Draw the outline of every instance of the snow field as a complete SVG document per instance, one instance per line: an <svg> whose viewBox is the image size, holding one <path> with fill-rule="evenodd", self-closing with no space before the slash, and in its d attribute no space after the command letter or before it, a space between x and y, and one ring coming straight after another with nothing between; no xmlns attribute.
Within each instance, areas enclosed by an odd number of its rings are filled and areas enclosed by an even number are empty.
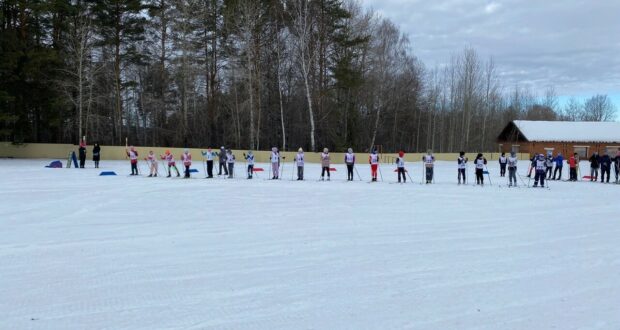
<svg viewBox="0 0 620 330"><path fill-rule="evenodd" d="M407 164L415 184L368 183L370 171L366 164L357 168L365 181L345 182L346 168L338 164L330 182L316 182L321 172L318 164L307 164L305 182L290 181L292 166L287 163L281 181L257 179L205 179L201 162L193 166L201 172L192 179L129 177L129 162L102 162L100 169L43 169L49 160L0 160L0 329L561 329L614 329L620 327L619 185L579 182L575 183L552 181L550 189L505 188L507 178L499 178L496 161L489 164L493 186L473 187L473 168L469 166L469 186L456 186L456 163L437 162L435 185L422 185L421 163ZM394 165L382 166L383 180L395 182ZM104 170L116 170L117 177L97 177ZM521 161L519 173L524 174L528 162ZM237 163L237 174L245 173L243 163ZM268 171L268 164L257 165Z"/></svg>

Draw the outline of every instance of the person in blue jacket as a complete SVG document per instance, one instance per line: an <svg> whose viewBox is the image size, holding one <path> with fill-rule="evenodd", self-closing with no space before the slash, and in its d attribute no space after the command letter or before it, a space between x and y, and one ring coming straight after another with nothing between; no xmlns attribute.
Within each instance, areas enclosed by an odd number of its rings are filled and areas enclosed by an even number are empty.
<svg viewBox="0 0 620 330"><path fill-rule="evenodd" d="M612 162L610 156L609 156L607 151L605 151L603 155L603 156L600 157L601 177L601 183L605 183L605 182L609 183L610 177L611 164ZM607 177L606 181L605 177Z"/></svg>
<svg viewBox="0 0 620 330"><path fill-rule="evenodd" d="M562 172L562 168L564 159L561 152L553 159L555 163L555 168L553 174L553 179L551 180L556 180L556 173L560 172L557 180L561 180Z"/></svg>

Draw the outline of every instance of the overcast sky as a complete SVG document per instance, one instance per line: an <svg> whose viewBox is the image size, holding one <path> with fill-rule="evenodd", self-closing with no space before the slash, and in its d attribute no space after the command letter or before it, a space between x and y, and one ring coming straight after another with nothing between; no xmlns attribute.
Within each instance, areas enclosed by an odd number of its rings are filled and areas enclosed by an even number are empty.
<svg viewBox="0 0 620 330"><path fill-rule="evenodd" d="M529 85L540 94L551 84L564 101L570 95L584 97L598 93L609 94L616 104L620 106L620 0L497 0L493 1L477 0L360 0L364 7L372 8L382 16L391 19L409 36L415 54L429 67L446 64L453 53L461 51L468 46L475 48L483 58L493 56L506 88L511 88L514 84Z"/></svg>

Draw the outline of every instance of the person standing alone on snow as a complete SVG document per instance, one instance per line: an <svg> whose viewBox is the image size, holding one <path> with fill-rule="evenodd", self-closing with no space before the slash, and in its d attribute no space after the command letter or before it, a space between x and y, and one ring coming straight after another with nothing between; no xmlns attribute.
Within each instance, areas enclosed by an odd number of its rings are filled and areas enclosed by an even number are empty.
<svg viewBox="0 0 620 330"><path fill-rule="evenodd" d="M401 181L401 177L402 175L403 183L406 183L406 178L404 156L404 152L400 151L398 156L396 159L397 170L398 176L398 183L402 182Z"/></svg>
<svg viewBox="0 0 620 330"><path fill-rule="evenodd" d="M347 167L347 180L349 181L353 181L354 179L353 170L354 172L355 159L355 155L352 150L352 148L348 148L348 150L346 154L345 155L344 160Z"/></svg>
<svg viewBox="0 0 620 330"><path fill-rule="evenodd" d="M227 159L228 171L229 175L228 178L233 178L234 176L234 166L236 158L235 157L230 148L229 150L228 148L226 157Z"/></svg>
<svg viewBox="0 0 620 330"><path fill-rule="evenodd" d="M486 158L484 158L482 153L479 153L476 158L474 162L475 166L476 182L477 185L484 185L484 169L487 163L487 162Z"/></svg>
<svg viewBox="0 0 620 330"><path fill-rule="evenodd" d="M271 163L271 167L273 176L272 179L279 179L279 178L280 156L277 147L272 147L272 150L270 158Z"/></svg>
<svg viewBox="0 0 620 330"><path fill-rule="evenodd" d="M206 152L201 152L201 153L205 159L207 167L207 178L213 178L213 162L216 155L209 146Z"/></svg>
<svg viewBox="0 0 620 330"><path fill-rule="evenodd" d="M500 158L499 156L500 173L500 177L505 177L507 162L507 156L506 158L505 153L502 152Z"/></svg>
<svg viewBox="0 0 620 330"><path fill-rule="evenodd" d="M562 171L564 159L561 152L554 158L555 166L555 168L553 174L553 180L556 180L556 175L559 171L559 176L557 180L561 180L562 175Z"/></svg>
<svg viewBox="0 0 620 330"><path fill-rule="evenodd" d="M157 166L158 168L157 160L155 156L153 151L151 150L145 159L147 162L149 166L150 172L148 176L149 177L157 177Z"/></svg>
<svg viewBox="0 0 620 330"><path fill-rule="evenodd" d="M220 151L218 154L219 163L219 167L218 176L221 176L222 174L222 167L224 170L225 175L228 175L228 173L226 161L227 160L226 155L226 151L224 146L221 146Z"/></svg>
<svg viewBox="0 0 620 330"><path fill-rule="evenodd" d="M593 152L595 153L590 157L589 161L590 163L590 170L591 168L590 175L590 181L592 181L596 182L598 179L598 175L600 164L600 157L599 157L597 152Z"/></svg>
<svg viewBox="0 0 620 330"><path fill-rule="evenodd" d="M538 159L537 157L535 169L536 170L534 187L537 187L539 182L541 187L544 187L547 166L546 165L547 160L546 160L544 155L543 154L539 154Z"/></svg>
<svg viewBox="0 0 620 330"><path fill-rule="evenodd" d="M138 170L137 166L138 158L138 153L133 146L126 150L127 155L130 159L131 169L132 172L131 175L138 175Z"/></svg>
<svg viewBox="0 0 620 330"><path fill-rule="evenodd" d="M376 149L373 149L370 155L369 156L369 163L371 167L371 178L372 176L371 182L376 182L377 180L377 175L379 163L379 157Z"/></svg>
<svg viewBox="0 0 620 330"><path fill-rule="evenodd" d="M458 177L458 184L460 185L462 179L462 183L465 184L466 182L466 170L468 159L469 158L465 157L465 152L461 151L459 154L459 158L457 159Z"/></svg>
<svg viewBox="0 0 620 330"><path fill-rule="evenodd" d="M513 150L510 155L507 159L507 164L509 176L509 187L515 186L516 188L517 184L517 179L516 175L517 171L517 159L516 154Z"/></svg>
<svg viewBox="0 0 620 330"><path fill-rule="evenodd" d="M84 168L85 167L86 155L87 152L86 145L87 147L86 142L85 135L81 141L80 140L79 151L79 164L80 168Z"/></svg>
<svg viewBox="0 0 620 330"><path fill-rule="evenodd" d="M171 177L171 169L174 168L178 178L180 175L180 173L176 165L174 158L172 154L169 150L165 150L165 155L160 155L161 160L166 160L168 168L168 173L167 177Z"/></svg>
<svg viewBox="0 0 620 330"><path fill-rule="evenodd" d="M247 179L253 179L254 159L253 151L249 150L247 155L244 154L245 159L247 164Z"/></svg>
<svg viewBox="0 0 620 330"><path fill-rule="evenodd" d="M190 168L192 161L192 157L188 149L184 149L184 153L181 155L181 159L185 168L184 177L185 178L190 178Z"/></svg>
<svg viewBox="0 0 620 330"><path fill-rule="evenodd" d="M294 161L297 168L297 180L299 181L304 180L304 152L302 148L299 148Z"/></svg>
<svg viewBox="0 0 620 330"><path fill-rule="evenodd" d="M433 181L434 172L433 170L434 166L435 158L432 154L431 150L428 150L426 155L424 157L423 155L423 160L425 168L426 176L426 184L432 183Z"/></svg>
<svg viewBox="0 0 620 330"><path fill-rule="evenodd" d="M93 161L95 164L95 168L99 168L100 155L101 149L98 143L96 143L94 144L93 153Z"/></svg>
<svg viewBox="0 0 620 330"><path fill-rule="evenodd" d="M321 164L322 168L321 175L321 180L324 180L325 173L327 172L327 181L330 181L330 157L328 148L324 148L323 152L321 155Z"/></svg>

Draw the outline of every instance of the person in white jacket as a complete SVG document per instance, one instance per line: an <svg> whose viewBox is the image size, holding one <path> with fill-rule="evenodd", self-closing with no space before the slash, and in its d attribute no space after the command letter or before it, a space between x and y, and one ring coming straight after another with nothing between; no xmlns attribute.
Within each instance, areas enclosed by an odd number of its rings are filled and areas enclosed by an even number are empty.
<svg viewBox="0 0 620 330"><path fill-rule="evenodd" d="M299 148L294 161L297 168L297 180L302 181L300 180L304 180L304 152L302 148Z"/></svg>

